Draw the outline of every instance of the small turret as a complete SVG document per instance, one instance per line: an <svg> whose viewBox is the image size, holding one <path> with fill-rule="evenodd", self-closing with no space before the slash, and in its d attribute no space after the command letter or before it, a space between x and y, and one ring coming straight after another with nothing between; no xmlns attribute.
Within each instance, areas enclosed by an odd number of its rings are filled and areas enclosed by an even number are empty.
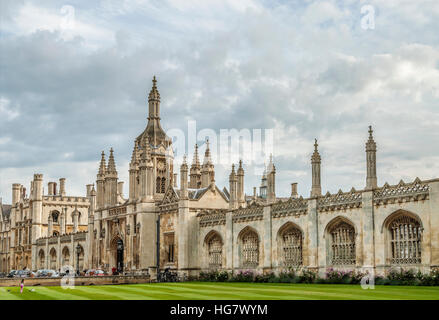
<svg viewBox="0 0 439 320"><path fill-rule="evenodd" d="M370 189L377 188L377 183L376 160L376 153L377 149L376 144L373 137L373 133L372 126L369 126L369 137L367 142L366 143L366 152L367 170L366 185L366 189Z"/></svg>
<svg viewBox="0 0 439 320"><path fill-rule="evenodd" d="M188 195L188 167L187 162L186 155L184 155L183 160L183 162L180 168L180 197L183 199L187 199Z"/></svg>
<svg viewBox="0 0 439 320"><path fill-rule="evenodd" d="M268 163L267 172L267 203L271 203L275 202L276 198L275 191L275 176L276 170L273 162L273 158L272 154L270 154L269 165Z"/></svg>
<svg viewBox="0 0 439 320"><path fill-rule="evenodd" d="M237 208L238 207L237 190L237 179L235 171L235 167L233 163L232 166L232 170L229 176L230 200L229 198L229 209L231 209L232 210Z"/></svg>
<svg viewBox="0 0 439 320"><path fill-rule="evenodd" d="M244 183L244 170L242 166L242 160L239 161L239 166L237 172L237 190L238 206L243 207L245 206L245 202Z"/></svg>
<svg viewBox="0 0 439 320"><path fill-rule="evenodd" d="M190 170L190 178L189 187L195 189L196 189L201 187L201 182L200 163L198 153L198 146L196 143L195 146L192 164Z"/></svg>
<svg viewBox="0 0 439 320"><path fill-rule="evenodd" d="M209 140L207 138L206 144L206 148L204 160L203 165L201 171L201 187L203 188L208 187L211 183L215 181L214 173L214 166L212 162L209 144Z"/></svg>
<svg viewBox="0 0 439 320"><path fill-rule="evenodd" d="M311 157L312 171L312 182L311 197L316 197L321 196L321 170L320 172L321 159L320 155L318 151L318 146L317 139L315 139L314 148L314 152Z"/></svg>

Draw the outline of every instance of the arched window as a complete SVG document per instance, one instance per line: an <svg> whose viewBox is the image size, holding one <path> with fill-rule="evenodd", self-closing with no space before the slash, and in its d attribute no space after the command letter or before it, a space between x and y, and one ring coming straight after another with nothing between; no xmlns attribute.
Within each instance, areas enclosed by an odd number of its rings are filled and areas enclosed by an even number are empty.
<svg viewBox="0 0 439 320"><path fill-rule="evenodd" d="M42 248L39 252L39 268L42 269L44 268L45 256L44 251Z"/></svg>
<svg viewBox="0 0 439 320"><path fill-rule="evenodd" d="M284 266L289 267L299 266L302 265L302 233L299 229L294 226L290 225L281 233L281 250L282 258Z"/></svg>
<svg viewBox="0 0 439 320"><path fill-rule="evenodd" d="M78 259L79 263L79 270L83 270L84 268L84 250L82 246L80 246L79 261Z"/></svg>
<svg viewBox="0 0 439 320"><path fill-rule="evenodd" d="M165 191L166 179L163 177L162 176L161 183L161 193L165 193Z"/></svg>
<svg viewBox="0 0 439 320"><path fill-rule="evenodd" d="M329 256L331 265L354 265L356 262L355 232L354 227L350 224L342 220L341 220L332 225L332 227L328 230L329 244Z"/></svg>
<svg viewBox="0 0 439 320"><path fill-rule="evenodd" d="M241 239L241 255L242 267L253 268L259 266L259 240L258 236L255 232L251 230L247 230L242 234Z"/></svg>
<svg viewBox="0 0 439 320"><path fill-rule="evenodd" d="M407 215L400 214L391 220L388 227L390 235L390 242L391 264L417 264L421 263L421 233L422 229L419 221Z"/></svg>
<svg viewBox="0 0 439 320"><path fill-rule="evenodd" d="M65 266L70 264L70 253L68 248L66 247L65 246L62 252L62 266Z"/></svg>
<svg viewBox="0 0 439 320"><path fill-rule="evenodd" d="M58 223L59 212L57 211L53 211L52 213L52 217L53 223Z"/></svg>
<svg viewBox="0 0 439 320"><path fill-rule="evenodd" d="M160 193L161 187L161 181L160 177L157 177L156 180L156 193Z"/></svg>
<svg viewBox="0 0 439 320"><path fill-rule="evenodd" d="M56 270L54 269L56 269L56 264L57 256L56 251L53 247L50 252L50 269Z"/></svg>
<svg viewBox="0 0 439 320"><path fill-rule="evenodd" d="M215 233L215 234L211 236L207 243L208 247L208 253L209 267L214 269L221 268L222 266L222 241L219 235Z"/></svg>

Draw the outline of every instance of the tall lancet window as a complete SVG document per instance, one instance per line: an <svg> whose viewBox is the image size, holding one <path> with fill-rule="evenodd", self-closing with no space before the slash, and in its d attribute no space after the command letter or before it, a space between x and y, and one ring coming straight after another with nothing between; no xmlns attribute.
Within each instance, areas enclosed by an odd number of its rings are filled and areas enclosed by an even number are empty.
<svg viewBox="0 0 439 320"><path fill-rule="evenodd" d="M259 264L259 240L258 236L255 232L251 230L247 230L241 237L241 255L242 267L246 267L251 268L257 267Z"/></svg>
<svg viewBox="0 0 439 320"><path fill-rule="evenodd" d="M391 263L394 264L417 264L421 263L421 233L422 229L420 223L415 219L406 215L399 215L391 221L389 225L390 239Z"/></svg>
<svg viewBox="0 0 439 320"><path fill-rule="evenodd" d="M355 230L352 225L344 221L340 221L334 225L329 230L329 239L330 243L329 247L330 259L330 265L354 265L356 262Z"/></svg>
<svg viewBox="0 0 439 320"><path fill-rule="evenodd" d="M161 179L161 193L165 193L166 180L163 176Z"/></svg>
<svg viewBox="0 0 439 320"><path fill-rule="evenodd" d="M156 180L156 193L160 193L161 189L161 181L160 177L157 177Z"/></svg>
<svg viewBox="0 0 439 320"><path fill-rule="evenodd" d="M221 268L222 266L222 242L220 236L216 234L210 238L208 242L208 249L209 267L214 269Z"/></svg>

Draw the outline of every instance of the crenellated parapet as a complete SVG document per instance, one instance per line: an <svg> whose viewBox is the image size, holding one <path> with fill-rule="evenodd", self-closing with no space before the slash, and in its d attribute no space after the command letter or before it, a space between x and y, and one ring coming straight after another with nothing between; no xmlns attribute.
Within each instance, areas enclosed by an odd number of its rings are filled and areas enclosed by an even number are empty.
<svg viewBox="0 0 439 320"><path fill-rule="evenodd" d="M211 210L207 210L203 211L196 216L199 218L199 223L200 227L206 227L220 225L225 225L226 221L226 210L218 209L213 209Z"/></svg>
<svg viewBox="0 0 439 320"><path fill-rule="evenodd" d="M273 218L277 218L291 216L296 216L306 214L308 209L308 204L307 200L302 197L295 199L291 198L286 201L279 201L271 205L271 214Z"/></svg>
<svg viewBox="0 0 439 320"><path fill-rule="evenodd" d="M263 212L264 206L255 204L248 207L235 210L233 213L232 219L234 223L239 222L253 221L258 220L262 220L263 218Z"/></svg>
<svg viewBox="0 0 439 320"><path fill-rule="evenodd" d="M391 186L387 183L383 184L385 185L373 192L374 204L377 206L381 205L385 205L389 203L401 202L409 202L423 200L428 200L429 196L429 186L427 182L423 182L417 177L413 182L407 184L402 180L396 185Z"/></svg>
<svg viewBox="0 0 439 320"><path fill-rule="evenodd" d="M328 191L325 196L319 198L317 202L317 207L319 212L342 210L357 208L360 208L362 205L362 193L356 191L353 187L350 192L344 192L343 193L341 189L337 194L331 195Z"/></svg>

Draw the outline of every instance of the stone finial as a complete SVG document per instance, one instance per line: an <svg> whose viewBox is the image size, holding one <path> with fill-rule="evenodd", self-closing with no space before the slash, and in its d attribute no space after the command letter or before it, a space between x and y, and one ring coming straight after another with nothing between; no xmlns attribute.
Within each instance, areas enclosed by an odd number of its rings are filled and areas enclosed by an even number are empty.
<svg viewBox="0 0 439 320"><path fill-rule="evenodd" d="M376 144L373 137L373 133L372 126L369 126L369 131L368 129L369 134L368 141L366 143L366 151L376 151Z"/></svg>
<svg viewBox="0 0 439 320"><path fill-rule="evenodd" d="M107 171L109 173L115 173L117 172L114 158L113 149L114 148L110 148L110 153L108 162Z"/></svg>
<svg viewBox="0 0 439 320"><path fill-rule="evenodd" d="M240 158L239 162L239 166L237 172L238 175L244 175L244 170L242 166L242 161Z"/></svg>
<svg viewBox="0 0 439 320"><path fill-rule="evenodd" d="M229 177L229 180L234 180L236 176L235 170L235 166L236 165L232 164L232 170Z"/></svg>
<svg viewBox="0 0 439 320"><path fill-rule="evenodd" d="M100 175L104 175L106 171L106 165L105 154L103 150L101 154L101 159L100 163L99 172Z"/></svg>
<svg viewBox="0 0 439 320"><path fill-rule="evenodd" d="M194 154L193 156L192 167L200 167L200 163L198 153L198 144L195 144Z"/></svg>
<svg viewBox="0 0 439 320"><path fill-rule="evenodd" d="M131 159L131 163L134 164L137 162L138 156L138 150L136 141L134 141L134 146Z"/></svg>
<svg viewBox="0 0 439 320"><path fill-rule="evenodd" d="M314 147L314 151L312 155L311 160L314 163L319 163L321 162L321 158L319 153L318 150L318 142L316 138L315 140Z"/></svg>
<svg viewBox="0 0 439 320"><path fill-rule="evenodd" d="M152 88L149 94L148 101L160 101L160 95L158 90L157 89L157 81L155 75L154 75L152 80L153 84Z"/></svg>

